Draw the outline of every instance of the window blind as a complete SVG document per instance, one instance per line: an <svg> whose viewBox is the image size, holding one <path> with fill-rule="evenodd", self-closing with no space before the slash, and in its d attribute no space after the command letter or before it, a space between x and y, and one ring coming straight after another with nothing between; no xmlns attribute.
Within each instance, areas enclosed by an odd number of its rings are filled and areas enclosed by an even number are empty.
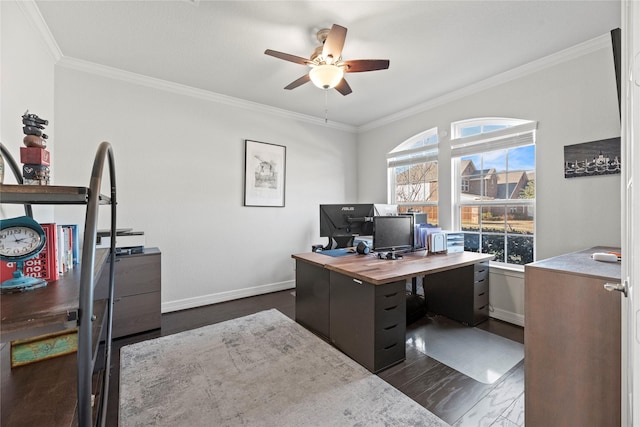
<svg viewBox="0 0 640 427"><path fill-rule="evenodd" d="M388 168L396 167L407 166L438 160L438 150L436 149L425 150L422 148L418 150L408 150L404 152L388 156Z"/></svg>
<svg viewBox="0 0 640 427"><path fill-rule="evenodd" d="M521 146L529 145L535 143L535 134L537 127L537 121L527 123L488 133L480 134L468 137L458 138L451 141L451 153L452 157L459 157Z"/></svg>

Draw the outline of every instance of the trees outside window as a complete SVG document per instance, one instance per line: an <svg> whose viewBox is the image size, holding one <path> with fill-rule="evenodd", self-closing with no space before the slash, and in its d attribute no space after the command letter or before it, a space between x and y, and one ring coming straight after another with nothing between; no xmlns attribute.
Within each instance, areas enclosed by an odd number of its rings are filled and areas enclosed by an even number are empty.
<svg viewBox="0 0 640 427"><path fill-rule="evenodd" d="M410 212L420 212L427 213L428 222L433 225L438 225L438 143L437 128L433 128L406 140L389 153L387 157L388 167L388 187L389 191L388 198L389 203L398 205L399 213Z"/></svg>
<svg viewBox="0 0 640 427"><path fill-rule="evenodd" d="M454 222L465 235L465 250L493 254L496 262L521 265L534 261L535 225L535 123L522 120L489 118L468 120L452 124L452 158L455 174L453 196L455 203Z"/></svg>

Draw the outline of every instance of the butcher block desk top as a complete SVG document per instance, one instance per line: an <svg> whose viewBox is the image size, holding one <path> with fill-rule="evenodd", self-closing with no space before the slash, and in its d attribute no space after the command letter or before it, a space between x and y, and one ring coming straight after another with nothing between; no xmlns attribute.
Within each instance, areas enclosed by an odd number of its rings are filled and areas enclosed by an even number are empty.
<svg viewBox="0 0 640 427"><path fill-rule="evenodd" d="M319 266L375 285L379 285L439 272L475 264L493 259L494 255L469 252L463 252L448 254L428 254L425 250L402 254L403 258L395 260L379 259L376 254L369 254L365 255L353 254L335 257L313 252L292 255L292 258Z"/></svg>

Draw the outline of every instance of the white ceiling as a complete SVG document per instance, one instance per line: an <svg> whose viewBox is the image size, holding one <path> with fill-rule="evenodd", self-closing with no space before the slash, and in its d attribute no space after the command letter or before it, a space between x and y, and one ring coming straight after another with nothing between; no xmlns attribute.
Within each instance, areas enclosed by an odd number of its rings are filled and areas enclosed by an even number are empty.
<svg viewBox="0 0 640 427"><path fill-rule="evenodd" d="M263 55L266 48L308 58L317 44L316 31L336 23L349 28L343 52L343 59L390 59L390 68L386 70L345 75L354 93L344 97L334 90L327 92L328 120L354 126L362 126L498 74L605 34L620 25L620 1L613 1L305 1L208 1L204 0L148 1L35 1L64 57L78 59L319 118L325 118L325 92L309 83L290 91L282 88L309 70L304 66Z"/></svg>

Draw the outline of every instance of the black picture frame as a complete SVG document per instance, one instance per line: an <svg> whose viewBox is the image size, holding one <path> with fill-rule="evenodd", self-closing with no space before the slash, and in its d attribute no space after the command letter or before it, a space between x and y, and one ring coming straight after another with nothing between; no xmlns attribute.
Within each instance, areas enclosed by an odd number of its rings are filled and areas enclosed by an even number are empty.
<svg viewBox="0 0 640 427"><path fill-rule="evenodd" d="M576 178L592 176L599 176L617 174L621 173L621 137L615 137L606 139L564 146L564 178Z"/></svg>
<svg viewBox="0 0 640 427"><path fill-rule="evenodd" d="M271 207L285 207L286 168L286 146L246 139L245 144L244 198L244 206Z"/></svg>

